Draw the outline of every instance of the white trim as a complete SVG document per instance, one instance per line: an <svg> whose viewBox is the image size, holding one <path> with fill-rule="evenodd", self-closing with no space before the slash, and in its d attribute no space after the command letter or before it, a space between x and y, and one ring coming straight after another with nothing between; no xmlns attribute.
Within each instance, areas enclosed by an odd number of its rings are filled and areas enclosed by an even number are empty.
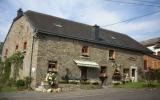
<svg viewBox="0 0 160 100"><path fill-rule="evenodd" d="M131 66L130 69L130 77L132 81L133 82L137 82L138 80L138 79L137 66L133 65L135 66ZM132 69L135 69L135 77L132 78Z"/></svg>
<svg viewBox="0 0 160 100"><path fill-rule="evenodd" d="M93 61L89 61L81 60L73 60L78 66L87 67L100 68L99 64Z"/></svg>

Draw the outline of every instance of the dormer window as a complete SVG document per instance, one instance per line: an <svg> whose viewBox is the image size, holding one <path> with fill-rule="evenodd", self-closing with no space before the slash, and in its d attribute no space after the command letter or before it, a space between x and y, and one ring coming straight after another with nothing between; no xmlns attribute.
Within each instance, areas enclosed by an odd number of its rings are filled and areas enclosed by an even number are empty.
<svg viewBox="0 0 160 100"><path fill-rule="evenodd" d="M115 60L115 50L109 50L109 60Z"/></svg>
<svg viewBox="0 0 160 100"><path fill-rule="evenodd" d="M89 55L89 47L87 46L83 46L82 49L82 56L84 56L88 57Z"/></svg>

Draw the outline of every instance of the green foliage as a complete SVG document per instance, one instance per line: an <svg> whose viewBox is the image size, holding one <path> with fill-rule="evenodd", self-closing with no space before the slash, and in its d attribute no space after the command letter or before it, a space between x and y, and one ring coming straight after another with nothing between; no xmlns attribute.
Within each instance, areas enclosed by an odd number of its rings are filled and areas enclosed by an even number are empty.
<svg viewBox="0 0 160 100"><path fill-rule="evenodd" d="M4 86L6 87L2 87L0 91L1 92L13 92L17 91L17 88L16 87L12 87Z"/></svg>
<svg viewBox="0 0 160 100"><path fill-rule="evenodd" d="M29 78L31 77L26 77L24 78L25 82L25 86L26 88L30 88L30 84L32 80L32 79Z"/></svg>
<svg viewBox="0 0 160 100"><path fill-rule="evenodd" d="M112 87L121 88L134 88L138 89L143 88L160 88L160 84L158 83L153 83L150 85L146 84L148 83L142 82L137 82L131 83L132 82L124 84L119 85L115 85Z"/></svg>
<svg viewBox="0 0 160 100"><path fill-rule="evenodd" d="M155 71L155 78L160 84L160 69L156 70Z"/></svg>
<svg viewBox="0 0 160 100"><path fill-rule="evenodd" d="M3 42L2 44L0 41L0 55L2 52Z"/></svg>
<svg viewBox="0 0 160 100"><path fill-rule="evenodd" d="M146 82L148 87L152 87L152 86L155 81L159 83L160 83L160 69L152 70L154 69L149 69L146 73L145 71L145 76L144 74Z"/></svg>
<svg viewBox="0 0 160 100"><path fill-rule="evenodd" d="M20 79L16 81L16 85L17 89L21 90L24 89L29 89L30 82L30 78L28 77L23 78L25 79Z"/></svg>
<svg viewBox="0 0 160 100"><path fill-rule="evenodd" d="M16 82L15 79L11 78L10 78L7 83L6 85L10 87L11 87L15 86Z"/></svg>
<svg viewBox="0 0 160 100"><path fill-rule="evenodd" d="M4 68L4 64L0 59L0 81L2 78L2 73Z"/></svg>
<svg viewBox="0 0 160 100"><path fill-rule="evenodd" d="M14 71L13 75L13 79L16 80L17 76L19 76L19 69L22 68L23 59L24 57L23 53L19 52L16 53L11 56L7 58L3 64L3 66L1 63L3 70L3 72L1 76L2 76L1 79L2 82L3 80L3 83L9 83L10 86L10 82L8 82L10 77L11 71L11 67L12 65L14 69L13 73Z"/></svg>
<svg viewBox="0 0 160 100"><path fill-rule="evenodd" d="M25 80L19 79L21 80L17 80L16 83L16 87L19 89L24 89L25 87Z"/></svg>
<svg viewBox="0 0 160 100"><path fill-rule="evenodd" d="M4 70L3 68L4 73L2 75L2 80L5 84L6 83L10 76L11 70L11 59L7 58L9 59L6 59L5 63L4 61Z"/></svg>
<svg viewBox="0 0 160 100"><path fill-rule="evenodd" d="M13 78L16 79L17 77L18 75L19 77L19 69L21 68L22 70L22 66L24 55L20 52L18 52L14 54L10 57L11 64L15 65L14 66L14 72L13 70L14 74L13 72Z"/></svg>
<svg viewBox="0 0 160 100"><path fill-rule="evenodd" d="M82 79L81 84L85 84L86 85L91 83L88 81L83 81Z"/></svg>

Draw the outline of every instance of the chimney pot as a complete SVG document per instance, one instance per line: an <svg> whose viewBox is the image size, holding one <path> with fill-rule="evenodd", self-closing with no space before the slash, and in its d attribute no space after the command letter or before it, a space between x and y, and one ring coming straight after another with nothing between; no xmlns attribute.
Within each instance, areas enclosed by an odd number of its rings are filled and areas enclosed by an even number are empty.
<svg viewBox="0 0 160 100"><path fill-rule="evenodd" d="M19 18L19 17L23 16L23 10L20 8L17 12L17 18Z"/></svg>
<svg viewBox="0 0 160 100"><path fill-rule="evenodd" d="M99 40L100 39L99 34L100 25L99 27L96 23L93 27L94 27L94 32L93 32L95 40Z"/></svg>

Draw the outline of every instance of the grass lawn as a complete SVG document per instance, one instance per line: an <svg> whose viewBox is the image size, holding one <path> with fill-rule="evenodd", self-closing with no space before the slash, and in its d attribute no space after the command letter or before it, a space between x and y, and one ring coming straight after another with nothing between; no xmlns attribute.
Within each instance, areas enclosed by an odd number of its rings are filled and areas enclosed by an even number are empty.
<svg viewBox="0 0 160 100"><path fill-rule="evenodd" d="M147 83L143 82L136 82L134 83L129 83L117 85L115 85L112 87L119 88L138 88L136 89L141 88L160 88L160 83L152 83L149 87Z"/></svg>
<svg viewBox="0 0 160 100"><path fill-rule="evenodd" d="M6 86L8 87L2 87L0 91L1 92L13 92L17 91L17 88L15 87L10 87Z"/></svg>

